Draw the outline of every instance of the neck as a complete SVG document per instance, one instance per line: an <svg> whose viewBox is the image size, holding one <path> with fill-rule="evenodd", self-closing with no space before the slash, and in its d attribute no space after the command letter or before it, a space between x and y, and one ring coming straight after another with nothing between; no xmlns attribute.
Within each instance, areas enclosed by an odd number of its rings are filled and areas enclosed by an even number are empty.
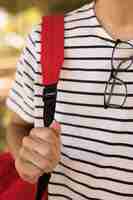
<svg viewBox="0 0 133 200"><path fill-rule="evenodd" d="M133 23L133 0L97 0L97 5L99 5L99 9L101 9L102 13L108 18L114 23L118 24L119 25L128 25L132 23Z"/></svg>
<svg viewBox="0 0 133 200"><path fill-rule="evenodd" d="M132 37L133 33L133 0L96 0L96 12L97 16L101 22L108 30L113 32L115 34L116 32L116 38L121 32L125 38L125 36L128 38Z"/></svg>

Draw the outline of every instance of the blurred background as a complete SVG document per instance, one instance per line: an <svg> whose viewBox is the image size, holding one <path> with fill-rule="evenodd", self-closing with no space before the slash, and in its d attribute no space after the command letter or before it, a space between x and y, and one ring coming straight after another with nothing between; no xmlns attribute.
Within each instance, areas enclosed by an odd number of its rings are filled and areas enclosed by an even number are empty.
<svg viewBox="0 0 133 200"><path fill-rule="evenodd" d="M5 151L6 149L6 139L5 141L6 128L10 120L10 112L6 109L5 102L6 98L14 76L17 61L20 55L22 49L25 43L25 37L31 30L34 25L40 22L41 15L47 15L48 13L63 12L67 12L74 9L79 7L90 0L46 0L33 0L29 1L25 0L0 0L0 57L0 152Z"/></svg>

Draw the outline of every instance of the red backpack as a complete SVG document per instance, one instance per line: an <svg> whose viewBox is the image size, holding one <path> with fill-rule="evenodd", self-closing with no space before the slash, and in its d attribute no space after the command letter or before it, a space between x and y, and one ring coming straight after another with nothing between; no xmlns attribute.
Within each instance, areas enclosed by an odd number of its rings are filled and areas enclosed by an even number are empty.
<svg viewBox="0 0 133 200"><path fill-rule="evenodd" d="M55 16L49 16L43 17L42 23L41 40L41 61L43 80L44 89L43 94L43 99L45 108L43 112L44 126L47 127L50 125L54 118L55 107L56 103L57 90L57 86L59 78L59 74L64 60L64 15L57 15ZM1 200L8 200L6 199L15 200L24 200L22 199L29 200L48 200L47 189L48 183L50 178L50 174L45 174L39 178L37 185L28 183L22 180L19 176L15 168L14 161L10 153L4 153L0 155L0 199Z"/></svg>

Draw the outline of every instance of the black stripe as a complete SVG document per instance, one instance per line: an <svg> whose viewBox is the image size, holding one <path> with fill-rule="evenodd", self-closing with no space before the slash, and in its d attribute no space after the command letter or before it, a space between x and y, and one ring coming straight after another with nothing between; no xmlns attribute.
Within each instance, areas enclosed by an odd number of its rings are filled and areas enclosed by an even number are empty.
<svg viewBox="0 0 133 200"><path fill-rule="evenodd" d="M25 105L27 105L27 106L30 110L34 110L34 107L32 107L24 100Z"/></svg>
<svg viewBox="0 0 133 200"><path fill-rule="evenodd" d="M83 175L89 176L88 179L90 177L96 179L105 180L113 182L118 183L129 185L133 185L133 182L126 181L115 179L108 177L96 176L90 173L77 170L70 167L61 162L59 164L65 168L77 173L80 175L80 174Z"/></svg>
<svg viewBox="0 0 133 200"><path fill-rule="evenodd" d="M129 147L133 148L133 144L125 143L115 143L117 142L114 143L105 141L101 140L103 141L100 140L87 137L85 137L77 135L77 136L62 132L62 136L66 136L70 138L76 138L78 140L82 139L82 140L95 142L107 145L114 146L118 146Z"/></svg>
<svg viewBox="0 0 133 200"><path fill-rule="evenodd" d="M103 48L106 49L104 48L109 49L107 48L111 49L113 48L113 47L105 45L88 45L90 46L87 45L85 46L65 46L64 49L83 49L96 48L94 49L99 48Z"/></svg>
<svg viewBox="0 0 133 200"><path fill-rule="evenodd" d="M61 70L72 71L80 71L95 72L111 72L111 69L101 68L80 68L74 67L76 68L70 67L72 68L68 67L62 67ZM120 73L124 73L122 72L126 73L124 72L129 73L133 72L133 69L129 69L128 71L125 69L119 69L118 72Z"/></svg>
<svg viewBox="0 0 133 200"><path fill-rule="evenodd" d="M58 100L55 102L64 104L68 105L83 106L88 107L103 108L104 110L104 105L103 104L99 105L101 104L94 104L80 103L71 102L61 101ZM120 108L115 107L113 108L110 109L115 109L128 110L132 110L133 108L133 106L124 106Z"/></svg>
<svg viewBox="0 0 133 200"><path fill-rule="evenodd" d="M16 80L15 79L15 84L19 86L19 88L20 86L22 90L23 89L23 85L22 85ZM26 97L30 99L29 100L33 102L33 98L32 98L28 96Z"/></svg>
<svg viewBox="0 0 133 200"><path fill-rule="evenodd" d="M38 63L36 64L41 64L40 60L35 61Z"/></svg>
<svg viewBox="0 0 133 200"><path fill-rule="evenodd" d="M64 57L64 60L104 60L102 61L110 60L113 58L111 57ZM119 61L127 59L127 57L120 57L122 58L118 57L113 59L116 60L121 60Z"/></svg>
<svg viewBox="0 0 133 200"><path fill-rule="evenodd" d="M99 25L92 25L80 26L76 26L69 28L64 28L65 31L75 30L78 29L91 28L101 28L101 25L97 24Z"/></svg>
<svg viewBox="0 0 133 200"><path fill-rule="evenodd" d="M111 69L107 68L109 69L105 68L89 68L91 67L87 68L81 68L73 67L75 68L71 67L62 67L61 70L72 71L79 71L80 73L80 71L95 72L111 72ZM126 73L124 72L129 73L133 72L133 69L128 69L128 71L125 69L119 69L118 72L121 73ZM36 72L36 74L41 75L43 75L39 72ZM133 83L132 81L131 83Z"/></svg>
<svg viewBox="0 0 133 200"><path fill-rule="evenodd" d="M35 100L33 98L27 95L27 99L28 97L30 101L33 102Z"/></svg>
<svg viewBox="0 0 133 200"><path fill-rule="evenodd" d="M35 47L35 44L31 37L30 33L28 37L28 38L31 42L34 47Z"/></svg>
<svg viewBox="0 0 133 200"><path fill-rule="evenodd" d="M19 82L16 80L15 79L15 84L21 86L19 87L23 88L23 85Z"/></svg>
<svg viewBox="0 0 133 200"><path fill-rule="evenodd" d="M33 31L38 34L41 34L41 31L37 30Z"/></svg>
<svg viewBox="0 0 133 200"><path fill-rule="evenodd" d="M97 18L96 17L95 15L87 17L73 19L69 20L66 20L63 22L67 24L68 23L80 21L84 20L88 20L93 18Z"/></svg>
<svg viewBox="0 0 133 200"><path fill-rule="evenodd" d="M61 81L72 82L76 83L76 82L80 83L84 83L97 84L104 84L104 86L107 82L108 81L103 81L99 80L95 81L97 80L86 80L76 79L72 79L68 78L70 79L66 78L62 78L58 79ZM124 83L128 85L132 85L133 83L133 82L129 81L124 81ZM37 83L34 84L37 85L41 87L44 85ZM117 85L122 85L118 82L114 83Z"/></svg>
<svg viewBox="0 0 133 200"><path fill-rule="evenodd" d="M31 76L30 74L29 74L25 71L23 72L28 78L29 79L33 82L34 82L34 80Z"/></svg>
<svg viewBox="0 0 133 200"><path fill-rule="evenodd" d="M74 146L63 144L64 147L67 148L76 150L81 152L81 151L94 154L104 157L113 158L117 158L126 160L130 160L133 161L133 157L126 156L117 154L107 154L99 152L92 150L87 149L75 146Z"/></svg>
<svg viewBox="0 0 133 200"><path fill-rule="evenodd" d="M35 85L41 87L41 88L45 86L41 83L35 82ZM39 73L38 75L40 75Z"/></svg>
<svg viewBox="0 0 133 200"><path fill-rule="evenodd" d="M25 59L24 60L25 63L32 71L34 75L36 73L32 65Z"/></svg>
<svg viewBox="0 0 133 200"><path fill-rule="evenodd" d="M105 169L116 170L116 173L119 173L119 171L130 173L131 173L132 176L133 170L131 169L123 168L110 165L102 165L98 164L88 161L85 159L84 160L78 159L69 155L68 155L63 152L61 152L61 155L73 161L79 162L83 164L87 164L87 167L89 165L94 166L98 168L100 168L104 170Z"/></svg>
<svg viewBox="0 0 133 200"><path fill-rule="evenodd" d="M64 78L60 78L59 80L61 81L72 82L87 83L100 84L106 84L107 82L108 81L103 81L99 80L95 81L97 80L88 80L74 79L70 79L66 78L68 79ZM133 82L129 81L124 81L125 84L129 84L129 85L133 84ZM114 83L117 85L122 85L118 82Z"/></svg>
<svg viewBox="0 0 133 200"><path fill-rule="evenodd" d="M23 75L18 69L17 72L22 78L23 76Z"/></svg>
<svg viewBox="0 0 133 200"><path fill-rule="evenodd" d="M42 76L42 73L38 71L38 73L36 70L35 74ZM37 61L36 60L36 62L37 62Z"/></svg>
<svg viewBox="0 0 133 200"><path fill-rule="evenodd" d="M56 185L60 186L65 187L74 193L75 193L85 198L86 199L90 198L88 199L90 200L100 200L102 199L93 198L86 196L86 195L79 192L68 186L68 185L55 182L50 182L51 185L55 185L58 186ZM62 173L59 175L64 175ZM53 173L55 173L54 171Z"/></svg>
<svg viewBox="0 0 133 200"><path fill-rule="evenodd" d="M132 194L128 193L123 193L114 191L109 189L98 187L94 187L88 184L82 183L76 180L61 172L54 172L54 174L60 175L65 177L71 181L77 184L79 184L83 186L96 191L96 190L100 191L98 190L105 192L113 194L120 196L131 197L133 197L133 192ZM57 184L65 186L67 185L59 183L55 182L57 183L53 183L51 184L56 184L59 185ZM83 195L84 194L79 194L82 196L84 196L84 198L88 199L88 197ZM79 193L77 190L76 193ZM68 185L67 187L69 187ZM71 187L70 189L72 189Z"/></svg>
<svg viewBox="0 0 133 200"><path fill-rule="evenodd" d="M65 195L56 193L52 193L48 192L48 196L61 197L62 197L69 200L73 200L73 199Z"/></svg>
<svg viewBox="0 0 133 200"><path fill-rule="evenodd" d="M86 95L88 96L89 95L94 96L92 95L97 96L104 96L104 93L94 92L88 92L76 91L64 90L58 89L58 92L72 94ZM123 96L123 94L117 93L113 93L112 92L113 96ZM130 94L131 93L127 94L127 97L133 97L133 94L132 93ZM107 95L110 93L106 93Z"/></svg>
<svg viewBox="0 0 133 200"><path fill-rule="evenodd" d="M23 84L33 93L34 91L34 89L26 83Z"/></svg>
<svg viewBox="0 0 133 200"><path fill-rule="evenodd" d="M34 54L33 56L33 54L29 48L27 47L25 47L25 49L32 57L36 62L36 58Z"/></svg>
<svg viewBox="0 0 133 200"><path fill-rule="evenodd" d="M122 122L126 122L124 123L129 122L127 123L132 122L133 122L133 119L125 119L119 118L109 117L95 116L89 115L85 115L77 113L72 113L68 112L70 113L59 111L60 110L56 110L56 113L59 114L69 116L73 116L83 118L94 119L105 120L109 121Z"/></svg>
<svg viewBox="0 0 133 200"><path fill-rule="evenodd" d="M39 44L38 43L40 44L41 43L40 40L35 40L35 43Z"/></svg>

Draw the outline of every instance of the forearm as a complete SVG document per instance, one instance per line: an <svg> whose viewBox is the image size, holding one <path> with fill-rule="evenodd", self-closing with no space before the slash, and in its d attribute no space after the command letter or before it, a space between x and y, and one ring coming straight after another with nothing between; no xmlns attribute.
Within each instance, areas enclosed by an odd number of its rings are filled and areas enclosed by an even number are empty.
<svg viewBox="0 0 133 200"><path fill-rule="evenodd" d="M22 140L24 137L25 136L29 135L29 133L31 129L31 127L19 126L21 125L14 124L10 124L7 129L7 131L6 138L9 150L12 154L15 160L17 156L20 148L22 144Z"/></svg>

